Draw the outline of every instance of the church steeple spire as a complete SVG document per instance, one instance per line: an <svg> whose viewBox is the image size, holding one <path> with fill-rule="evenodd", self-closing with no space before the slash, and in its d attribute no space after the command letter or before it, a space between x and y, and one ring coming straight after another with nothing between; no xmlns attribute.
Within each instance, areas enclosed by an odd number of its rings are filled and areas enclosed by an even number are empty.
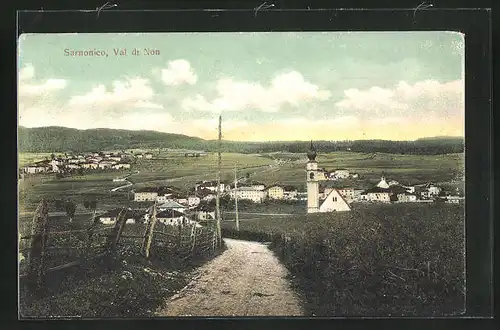
<svg viewBox="0 0 500 330"><path fill-rule="evenodd" d="M308 156L309 161L315 161L315 159L317 155L315 148L313 144L313 142L311 139L310 149L307 153L307 158Z"/></svg>

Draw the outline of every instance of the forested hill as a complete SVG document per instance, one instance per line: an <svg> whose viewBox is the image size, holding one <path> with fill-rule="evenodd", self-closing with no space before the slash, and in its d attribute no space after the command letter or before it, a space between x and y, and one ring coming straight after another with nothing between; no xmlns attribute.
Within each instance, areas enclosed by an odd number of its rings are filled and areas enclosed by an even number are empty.
<svg viewBox="0 0 500 330"><path fill-rule="evenodd" d="M214 140L204 140L200 138L183 135L157 132L153 131L137 131L106 129L96 129L80 130L62 127L49 127L31 128L19 127L19 152L66 152L70 151L77 152L107 150L115 150L137 148L168 148L213 151L217 151L218 143ZM343 151L364 152L377 152L407 154L434 154L459 153L464 151L464 139L460 137L431 137L410 141L363 140L351 141L315 141L314 144L319 152ZM272 152L282 152L303 153L308 150L311 141L294 141L250 142L222 141L222 151L227 152L257 153Z"/></svg>
<svg viewBox="0 0 500 330"><path fill-rule="evenodd" d="M162 133L154 131L138 131L107 129L95 129L81 130L63 127L58 127L53 126L47 127L31 128L19 127L18 132L18 147L20 152L38 152L97 151L111 149L115 150L133 148L157 148L161 147L176 148L184 148L188 146L197 149L202 148L204 144L204 140L198 138L175 134Z"/></svg>

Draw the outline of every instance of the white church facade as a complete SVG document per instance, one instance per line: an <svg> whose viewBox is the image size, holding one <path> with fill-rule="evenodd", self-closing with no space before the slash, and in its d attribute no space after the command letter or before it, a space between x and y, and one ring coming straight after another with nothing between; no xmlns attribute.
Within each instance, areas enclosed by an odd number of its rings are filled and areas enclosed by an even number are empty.
<svg viewBox="0 0 500 330"><path fill-rule="evenodd" d="M338 211L350 211L351 208L347 202L338 191L337 189L331 190L320 205L319 182L322 181L327 180L324 169L319 169L316 160L315 161L317 154L311 140L311 147L307 154L308 159L309 159L306 165L307 199L307 213L329 212Z"/></svg>

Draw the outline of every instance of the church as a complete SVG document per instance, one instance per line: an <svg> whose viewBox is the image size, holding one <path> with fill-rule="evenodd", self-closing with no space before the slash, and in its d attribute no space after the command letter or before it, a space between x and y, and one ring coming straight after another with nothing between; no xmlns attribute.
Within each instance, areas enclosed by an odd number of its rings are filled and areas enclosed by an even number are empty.
<svg viewBox="0 0 500 330"><path fill-rule="evenodd" d="M307 199L307 213L331 212L334 211L350 211L351 208L342 195L338 191L337 189L332 189L320 205L319 190L319 182L322 181L328 180L327 174L323 169L319 169L316 159L317 154L312 142L311 142L310 150L307 153L308 161L306 165Z"/></svg>

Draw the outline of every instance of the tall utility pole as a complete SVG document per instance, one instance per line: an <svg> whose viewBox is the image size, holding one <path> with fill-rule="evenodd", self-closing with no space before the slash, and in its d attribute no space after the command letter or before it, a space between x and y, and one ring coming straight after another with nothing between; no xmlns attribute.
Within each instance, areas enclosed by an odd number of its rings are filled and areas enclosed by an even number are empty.
<svg viewBox="0 0 500 330"><path fill-rule="evenodd" d="M220 116L219 115L218 136L218 160L217 181L217 185L216 208L216 214L217 222L216 220L217 230L217 237L219 246L220 246L222 242L221 228L221 224L220 201L220 178L221 172L220 174L221 168L221 141L222 137L221 126L222 117Z"/></svg>
<svg viewBox="0 0 500 330"><path fill-rule="evenodd" d="M236 230L239 231L239 223L238 206L238 202L237 183L237 174L236 163L235 166L234 172L235 180L235 188L234 186L235 192L235 216Z"/></svg>

